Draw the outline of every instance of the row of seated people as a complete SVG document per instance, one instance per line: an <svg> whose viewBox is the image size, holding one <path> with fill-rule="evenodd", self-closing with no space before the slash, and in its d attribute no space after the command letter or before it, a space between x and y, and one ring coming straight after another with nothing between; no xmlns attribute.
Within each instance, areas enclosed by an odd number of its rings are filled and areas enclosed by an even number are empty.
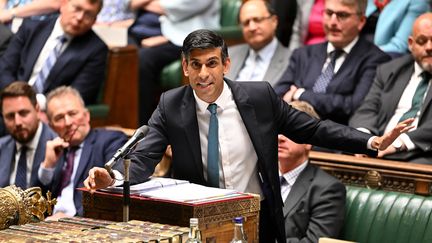
<svg viewBox="0 0 432 243"><path fill-rule="evenodd" d="M422 14L412 26L412 33L406 42L412 53L392 60L387 54L360 35L366 20L365 15L366 1L350 1L326 0L323 21L327 42L301 47L291 53L289 49L282 46L274 36L278 21L271 6L262 1L249 1L243 4L239 16L246 44L230 47L231 67L226 76L230 79L239 81L254 80L268 80L278 95L286 101L301 100L310 103L315 109L322 119L329 119L342 124L348 124L353 127L375 135L381 135L393 127L400 121L410 117L415 118L414 127L410 132L401 136L388 150L380 152L378 156L391 159L431 164L432 159L430 155L431 145L427 142L428 130L430 92L425 92L429 84L429 77L423 82L423 73L431 74L430 63L427 59L430 54L429 33L432 29L428 25L432 17L430 13Z"/></svg>

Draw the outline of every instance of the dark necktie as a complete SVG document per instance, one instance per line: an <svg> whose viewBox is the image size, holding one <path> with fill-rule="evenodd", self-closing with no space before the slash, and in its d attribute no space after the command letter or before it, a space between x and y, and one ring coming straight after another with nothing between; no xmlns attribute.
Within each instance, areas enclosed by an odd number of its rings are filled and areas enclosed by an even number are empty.
<svg viewBox="0 0 432 243"><path fill-rule="evenodd" d="M330 58L330 62L327 66L322 72L321 74L316 81L312 89L314 93L325 93L328 85L332 79L334 75L334 71L336 59L340 57L340 55L345 52L342 50L337 49L329 53Z"/></svg>
<svg viewBox="0 0 432 243"><path fill-rule="evenodd" d="M57 41L56 46L52 49L44 63L40 72L39 72L35 82L33 86L36 92L38 93L42 93L44 92L46 80L50 72L50 71L55 64L58 57L60 56L62 47L67 41L67 37L66 37L62 35L62 36L57 37Z"/></svg>
<svg viewBox="0 0 432 243"><path fill-rule="evenodd" d="M414 94L411 107L408 111L403 114L399 121L400 122L409 118L415 118L418 112L421 108L424 99L424 95L427 89L429 81L430 80L432 76L429 72L424 72L421 74L422 78L422 79L418 85Z"/></svg>
<svg viewBox="0 0 432 243"><path fill-rule="evenodd" d="M26 155L27 151L27 147L26 146L22 146L21 149L17 167L15 182L15 185L20 188L25 189L27 188L27 159Z"/></svg>
<svg viewBox="0 0 432 243"><path fill-rule="evenodd" d="M61 186L58 195L60 196L63 189L69 185L73 171L75 156L76 150L79 148L77 147L70 147L66 154L66 164L63 168L61 176Z"/></svg>
<svg viewBox="0 0 432 243"><path fill-rule="evenodd" d="M213 103L206 108L211 112L210 121L208 135L208 143L207 166L207 174L209 186L215 187L219 187L219 164L218 131L217 106L217 105Z"/></svg>

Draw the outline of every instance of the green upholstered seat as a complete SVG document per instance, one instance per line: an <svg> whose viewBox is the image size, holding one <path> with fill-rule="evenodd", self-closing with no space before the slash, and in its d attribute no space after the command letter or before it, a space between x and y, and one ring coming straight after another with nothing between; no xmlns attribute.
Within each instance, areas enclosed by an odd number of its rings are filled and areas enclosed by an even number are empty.
<svg viewBox="0 0 432 243"><path fill-rule="evenodd" d="M182 83L182 71L181 62L180 60L176 60L164 68L162 71L160 80L161 86L164 89L169 89L177 87L181 85Z"/></svg>
<svg viewBox="0 0 432 243"><path fill-rule="evenodd" d="M101 86L99 91L97 100L95 104L88 105L85 107L89 110L91 119L107 119L109 114L110 106L104 103L105 83L107 81L104 81Z"/></svg>
<svg viewBox="0 0 432 243"><path fill-rule="evenodd" d="M432 210L432 197L428 197L400 192L392 192L349 186L347 187L346 219L341 239L364 243L405 243L432 242L432 220L431 216Z"/></svg>

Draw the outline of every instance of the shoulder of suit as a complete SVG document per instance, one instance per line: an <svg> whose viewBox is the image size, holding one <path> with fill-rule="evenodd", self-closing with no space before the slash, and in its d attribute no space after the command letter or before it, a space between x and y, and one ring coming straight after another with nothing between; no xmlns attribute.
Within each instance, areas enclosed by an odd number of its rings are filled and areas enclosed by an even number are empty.
<svg viewBox="0 0 432 243"><path fill-rule="evenodd" d="M9 144L7 143L12 142L15 140L9 135L5 135L5 136L0 137L0 147L6 146L5 145L5 144Z"/></svg>
<svg viewBox="0 0 432 243"><path fill-rule="evenodd" d="M414 64L414 60L411 54L407 54L401 57L397 58L396 58L388 62L382 64L377 68L384 70L393 70L398 69L405 66L412 65Z"/></svg>

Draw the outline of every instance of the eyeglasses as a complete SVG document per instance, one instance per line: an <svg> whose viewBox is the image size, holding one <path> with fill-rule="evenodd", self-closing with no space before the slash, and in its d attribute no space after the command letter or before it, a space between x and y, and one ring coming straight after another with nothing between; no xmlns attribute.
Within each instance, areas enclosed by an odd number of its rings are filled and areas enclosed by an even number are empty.
<svg viewBox="0 0 432 243"><path fill-rule="evenodd" d="M241 22L239 23L244 27L245 27L249 26L250 22L255 22L253 23L259 24L263 22L264 20L269 19L274 15L268 15L270 16L262 17L254 17Z"/></svg>
<svg viewBox="0 0 432 243"><path fill-rule="evenodd" d="M73 13L78 14L83 14L83 19L87 21L92 21L97 18L97 13L94 13L90 11L86 10L85 10L80 6L76 4L71 1L69 1L71 8Z"/></svg>
<svg viewBox="0 0 432 243"><path fill-rule="evenodd" d="M334 14L335 14L338 21L344 21L351 17L353 15L357 15L360 13L351 13L343 11L334 11L329 9L325 9L324 11L325 17L331 18L333 15Z"/></svg>

